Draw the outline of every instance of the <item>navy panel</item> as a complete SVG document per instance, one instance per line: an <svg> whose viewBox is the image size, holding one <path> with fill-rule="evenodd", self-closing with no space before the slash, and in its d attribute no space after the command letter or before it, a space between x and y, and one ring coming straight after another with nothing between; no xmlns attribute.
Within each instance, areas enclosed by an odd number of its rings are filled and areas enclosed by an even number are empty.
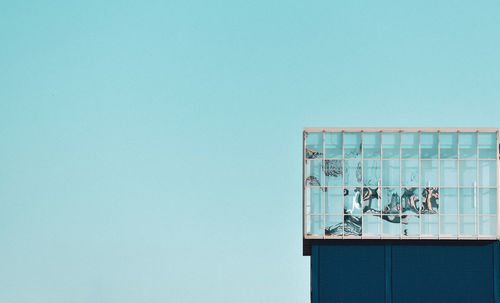
<svg viewBox="0 0 500 303"><path fill-rule="evenodd" d="M385 246L383 245L349 245L319 246L319 266L318 270L319 290L319 298L318 302L325 303L342 303L385 302Z"/></svg>
<svg viewBox="0 0 500 303"><path fill-rule="evenodd" d="M494 285L493 278L493 244L476 244L474 245L448 245L444 244L430 245L393 245L392 252L392 295L394 303L431 302L492 302Z"/></svg>

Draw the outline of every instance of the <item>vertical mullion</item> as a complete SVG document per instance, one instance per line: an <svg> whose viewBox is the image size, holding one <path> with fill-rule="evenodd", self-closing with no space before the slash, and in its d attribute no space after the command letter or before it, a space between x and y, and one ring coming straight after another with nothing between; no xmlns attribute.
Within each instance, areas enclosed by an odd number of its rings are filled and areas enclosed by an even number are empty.
<svg viewBox="0 0 500 303"><path fill-rule="evenodd" d="M306 185L305 176L306 162L305 164L306 158L306 154L305 150L306 144L306 134L307 134L304 130L303 135L303 150L302 148L303 154L303 179L302 177L303 183L303 196L302 194L303 202L303 239L306 235L306 208Z"/></svg>
<svg viewBox="0 0 500 303"><path fill-rule="evenodd" d="M457 210L458 234L457 236L460 240L461 236L461 231L460 224L461 220L460 211L460 164L460 133L461 132L457 131Z"/></svg>
<svg viewBox="0 0 500 303"><path fill-rule="evenodd" d="M364 213L363 208L364 200L363 202L364 192L363 188L364 182L364 165L363 161L364 157L363 135L363 131L361 131L361 140L360 144L361 152L361 184L360 189L361 189L360 193L361 221L361 232L360 236L362 237L363 236L364 224Z"/></svg>
<svg viewBox="0 0 500 303"><path fill-rule="evenodd" d="M344 146L344 131L342 131L342 177L342 237L344 240L345 218L345 201L344 203L345 195L344 196L345 189L344 185L345 165Z"/></svg>
<svg viewBox="0 0 500 303"><path fill-rule="evenodd" d="M325 140L325 131L323 131L323 186L322 190L323 194L323 229L322 227L323 238L325 238L326 218L326 194L327 190L326 183L326 166Z"/></svg>
<svg viewBox="0 0 500 303"><path fill-rule="evenodd" d="M440 219L441 217L440 212L441 204L441 200L439 195L441 194L440 180L440 176L441 170L440 172L441 167L440 151L440 131L437 132L438 136L438 140L437 144L438 152L438 186L437 186L439 202L437 205L438 205L437 213L438 217L438 240L441 232L440 227Z"/></svg>
<svg viewBox="0 0 500 303"><path fill-rule="evenodd" d="M479 203L480 205L479 198L479 148L479 133L480 132L476 131L476 182L474 190L475 192L476 210L476 235L478 239L479 237Z"/></svg>
<svg viewBox="0 0 500 303"><path fill-rule="evenodd" d="M382 147L383 141L382 137L383 133L384 132L380 131L380 184L379 188L380 196L380 235L382 239L383 237L383 224L382 220L383 206L383 161L383 151Z"/></svg>
<svg viewBox="0 0 500 303"><path fill-rule="evenodd" d="M400 131L399 134L399 180L400 178L399 191L400 197L399 201L400 205L399 204L400 212L400 224L399 222L400 228L400 239L402 239L402 146L401 148L402 140L402 131Z"/></svg>
<svg viewBox="0 0 500 303"><path fill-rule="evenodd" d="M419 177L419 181L417 189L417 195L420 195L421 175L421 131L418 131L418 157ZM419 200L421 201L419 209L419 237L421 240L422 229L421 224L422 226L422 213L421 213L423 202L420 198Z"/></svg>

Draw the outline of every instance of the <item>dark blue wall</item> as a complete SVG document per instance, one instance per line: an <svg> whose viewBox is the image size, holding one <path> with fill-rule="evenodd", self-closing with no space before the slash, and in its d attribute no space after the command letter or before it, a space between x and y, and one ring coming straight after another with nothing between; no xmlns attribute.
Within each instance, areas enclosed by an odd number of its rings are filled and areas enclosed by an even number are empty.
<svg viewBox="0 0 500 303"><path fill-rule="evenodd" d="M351 241L320 242L312 245L311 264L311 302L316 303L353 302L358 303L365 302L404 303L421 302L489 302L500 303L500 251L499 241L376 241L355 240Z"/></svg>

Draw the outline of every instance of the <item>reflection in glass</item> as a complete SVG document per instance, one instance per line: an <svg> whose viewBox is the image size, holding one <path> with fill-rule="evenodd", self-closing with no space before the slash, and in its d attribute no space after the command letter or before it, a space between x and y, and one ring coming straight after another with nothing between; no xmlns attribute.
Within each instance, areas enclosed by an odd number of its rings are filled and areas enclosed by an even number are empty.
<svg viewBox="0 0 500 303"><path fill-rule="evenodd" d="M458 182L458 165L456 160L441 160L440 165L440 186L451 187L456 187Z"/></svg>
<svg viewBox="0 0 500 303"><path fill-rule="evenodd" d="M430 214L434 214L438 212L439 208L439 191L437 187L424 187L421 194L422 199L421 204L422 205L421 209L421 213Z"/></svg>
<svg viewBox="0 0 500 303"><path fill-rule="evenodd" d="M484 159L496 159L497 157L497 137L496 133L480 133L478 134L479 154L479 158Z"/></svg>
<svg viewBox="0 0 500 303"><path fill-rule="evenodd" d="M399 186L400 184L400 167L399 169L400 161L398 160L383 160L383 166L382 173L383 171L382 181L382 185L385 186Z"/></svg>
<svg viewBox="0 0 500 303"><path fill-rule="evenodd" d="M440 158L443 159L457 159L458 145L458 134L456 133L440 133L439 137L440 153Z"/></svg>
<svg viewBox="0 0 500 303"><path fill-rule="evenodd" d="M497 225L497 220L496 216L480 216L479 219L479 235L482 236L492 236L496 237L497 235L497 228L496 223Z"/></svg>
<svg viewBox="0 0 500 303"><path fill-rule="evenodd" d="M342 158L342 133L337 132L331 133L333 132L329 132L325 133L325 158L335 158L339 159Z"/></svg>
<svg viewBox="0 0 500 303"><path fill-rule="evenodd" d="M350 187L352 188L344 188L344 214L361 214L361 196L360 189L359 187L355 188Z"/></svg>
<svg viewBox="0 0 500 303"><path fill-rule="evenodd" d="M362 225L362 221L361 216L345 215L344 218L344 235L347 236L352 235L359 236L361 235Z"/></svg>
<svg viewBox="0 0 500 303"><path fill-rule="evenodd" d="M382 226L384 235L397 236L401 235L400 234L401 229L400 220L400 215L395 215L392 221L383 220Z"/></svg>
<svg viewBox="0 0 500 303"><path fill-rule="evenodd" d="M325 236L342 236L343 230L343 216L341 215L327 215L325 218Z"/></svg>
<svg viewBox="0 0 500 303"><path fill-rule="evenodd" d="M439 179L438 174L438 161L436 160L421 160L421 186L430 186L434 187L438 186Z"/></svg>
<svg viewBox="0 0 500 303"><path fill-rule="evenodd" d="M380 234L380 223L381 217L378 215L364 215L363 218L363 235L374 235L379 236Z"/></svg>
<svg viewBox="0 0 500 303"><path fill-rule="evenodd" d="M382 155L384 159L399 159L400 157L400 133L383 133L382 136Z"/></svg>
<svg viewBox="0 0 500 303"><path fill-rule="evenodd" d="M496 214L497 212L496 201L497 203L497 189L495 188L480 188L479 191L479 214Z"/></svg>
<svg viewBox="0 0 500 303"><path fill-rule="evenodd" d="M325 201L325 206L327 215L328 214L342 214L343 212L343 189L341 188L326 188Z"/></svg>
<svg viewBox="0 0 500 303"><path fill-rule="evenodd" d="M476 212L476 208L475 189L473 188L460 188L459 191L460 197L459 195L460 214L475 214Z"/></svg>
<svg viewBox="0 0 500 303"><path fill-rule="evenodd" d="M323 182L322 160L306 160L306 171L305 175L306 179L306 186L322 186Z"/></svg>
<svg viewBox="0 0 500 303"><path fill-rule="evenodd" d="M443 214L458 214L458 189L456 188L441 188L440 195L440 213Z"/></svg>
<svg viewBox="0 0 500 303"><path fill-rule="evenodd" d="M418 186L419 178L419 173L418 160L402 160L401 163L401 179L402 177L401 184L403 186Z"/></svg>
<svg viewBox="0 0 500 303"><path fill-rule="evenodd" d="M361 161L357 160L344 160L344 185L347 186L361 186L361 184L362 172Z"/></svg>
<svg viewBox="0 0 500 303"><path fill-rule="evenodd" d="M351 133L345 132L344 135L344 158L347 158L356 159L361 157L361 133L357 132L355 133Z"/></svg>
<svg viewBox="0 0 500 303"><path fill-rule="evenodd" d="M306 158L309 159L313 159L322 158L323 154L323 132L309 132L311 133L306 133Z"/></svg>
<svg viewBox="0 0 500 303"><path fill-rule="evenodd" d="M460 160L459 163L459 172L460 186L468 187L472 187L476 185L477 172L476 169L476 160Z"/></svg>
<svg viewBox="0 0 500 303"><path fill-rule="evenodd" d="M411 133L403 132L401 135L401 145L402 153L401 157L405 159L418 159L419 155L419 134L417 133Z"/></svg>
<svg viewBox="0 0 500 303"><path fill-rule="evenodd" d="M306 188L306 213L309 214L322 214L323 212L323 193L322 188L316 187L312 188Z"/></svg>
<svg viewBox="0 0 500 303"><path fill-rule="evenodd" d="M459 136L459 157L462 159L472 159L476 158L477 152L477 137L476 133L460 133Z"/></svg>
<svg viewBox="0 0 500 303"><path fill-rule="evenodd" d="M432 133L421 133L420 139L421 153L421 158L424 159L437 159L438 157L438 134L434 132Z"/></svg>
<svg viewBox="0 0 500 303"><path fill-rule="evenodd" d="M363 182L364 186L378 186L380 181L381 173L380 166L382 161L378 160L364 160L363 173Z"/></svg>
<svg viewBox="0 0 500 303"><path fill-rule="evenodd" d="M403 219L402 230L402 236L419 236L420 234L419 220L419 216L415 215L410 215ZM406 224L404 223L406 220Z"/></svg>
<svg viewBox="0 0 500 303"><path fill-rule="evenodd" d="M401 198L402 210L403 213L411 213L418 214L419 212L419 201L420 203L418 196L418 187L403 187L402 190Z"/></svg>
<svg viewBox="0 0 500 303"><path fill-rule="evenodd" d="M379 188L375 187L363 187L363 212L365 213L369 213L376 214L380 213L381 208L380 205L380 192Z"/></svg>
<svg viewBox="0 0 500 303"><path fill-rule="evenodd" d="M366 159L371 159L380 158L380 133L378 132L371 132L367 133L363 133L363 158Z"/></svg>
<svg viewBox="0 0 500 303"><path fill-rule="evenodd" d="M401 212L400 201L400 197L399 188L383 188L382 191L382 195L383 213L388 214L398 214Z"/></svg>
<svg viewBox="0 0 500 303"><path fill-rule="evenodd" d="M426 215L422 215L421 222L421 231L422 235L434 236L438 236L439 231L438 226L439 228L439 219L437 215L424 214Z"/></svg>
<svg viewBox="0 0 500 303"><path fill-rule="evenodd" d="M460 216L460 222L459 226L460 230L460 235L465 236L475 236L477 235L476 228L476 216Z"/></svg>
<svg viewBox="0 0 500 303"><path fill-rule="evenodd" d="M316 215L310 216L309 214L306 218L306 232L308 236L323 236L323 220L324 220L322 215Z"/></svg>
<svg viewBox="0 0 500 303"><path fill-rule="evenodd" d="M497 170L496 166L497 162L496 160L479 160L479 186L491 187L495 187L497 182Z"/></svg>
<svg viewBox="0 0 500 303"><path fill-rule="evenodd" d="M324 162L323 169L325 176L325 182L326 186L342 186L342 177L343 171L342 160L325 160Z"/></svg>
<svg viewBox="0 0 500 303"><path fill-rule="evenodd" d="M440 234L446 236L457 236L458 234L458 216L441 216L440 219Z"/></svg>

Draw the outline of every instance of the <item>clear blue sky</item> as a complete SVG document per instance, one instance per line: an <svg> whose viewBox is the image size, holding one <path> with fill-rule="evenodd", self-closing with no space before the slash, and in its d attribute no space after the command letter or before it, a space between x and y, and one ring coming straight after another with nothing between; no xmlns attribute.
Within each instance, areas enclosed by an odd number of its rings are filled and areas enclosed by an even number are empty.
<svg viewBox="0 0 500 303"><path fill-rule="evenodd" d="M0 303L134 302L309 302L309 257L301 256L301 135L304 126L500 126L500 1L69 1L0 1Z"/></svg>

